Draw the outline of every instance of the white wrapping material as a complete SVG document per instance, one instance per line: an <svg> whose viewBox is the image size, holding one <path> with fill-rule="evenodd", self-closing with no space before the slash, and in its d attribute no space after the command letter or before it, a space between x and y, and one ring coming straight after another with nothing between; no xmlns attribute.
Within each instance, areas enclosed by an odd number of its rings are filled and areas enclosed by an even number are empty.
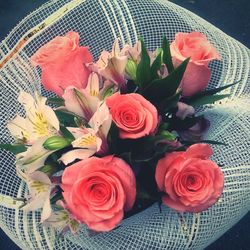
<svg viewBox="0 0 250 250"><path fill-rule="evenodd" d="M26 213L17 209L19 202L15 202L10 198L23 197L27 191L25 184L16 176L14 156L1 149L0 162L0 226L22 249L88 249L93 250L120 249L141 250L160 249L202 249L220 236L248 212L250 205L250 165L249 161L250 135L249 50L241 44L197 16L167 1L153 0L57 0L53 0L44 5L21 22L0 45L0 139L1 143L11 142L11 138L6 128L6 122L14 117L16 113L23 114L23 110L17 102L17 97L20 90L24 90L32 93L37 90L48 96L40 87L40 81L39 72L30 66L28 59L39 47L57 35L62 35L71 30L79 31L81 38L81 44L90 46L95 58L104 49L110 49L115 37L120 37L122 43L134 43L139 36L143 36L149 49L154 49L160 45L162 35L166 34L169 40L173 39L176 32L187 32L195 30L204 33L219 51L222 57L222 62L215 62L210 65L213 75L209 86L222 86L229 83L240 81L237 85L226 91L232 95L230 99L202 110L212 123L207 139L216 140L225 142L228 146L214 146L214 154L213 159L222 165L222 169L225 175L225 188L222 196L218 203L208 210L197 214L184 213L180 214L166 207L160 213L157 204L138 214L123 221L120 227L109 233L94 235L89 235L84 226L77 235L58 236L54 230L43 228L40 224L40 212Z"/></svg>

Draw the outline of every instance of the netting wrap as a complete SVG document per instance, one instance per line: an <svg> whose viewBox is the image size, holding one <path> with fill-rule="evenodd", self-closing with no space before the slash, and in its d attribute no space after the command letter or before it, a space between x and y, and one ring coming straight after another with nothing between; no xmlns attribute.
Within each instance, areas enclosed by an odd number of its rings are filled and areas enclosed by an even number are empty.
<svg viewBox="0 0 250 250"><path fill-rule="evenodd" d="M171 42L176 32L189 32L195 30L204 33L222 56L222 61L210 64L213 74L209 86L220 86L238 81L239 83L224 92L232 94L229 99L201 110L212 123L206 139L224 141L228 146L213 146L214 152L213 160L220 164L225 175L225 187L222 197L213 207L202 213L177 213L163 205L161 214L157 204L123 221L120 227L108 233L90 235L84 225L77 235L67 234L60 237L52 228L44 228L40 223L40 212L26 213L18 209L19 202L14 202L13 198L17 197L22 198L27 194L27 187L15 174L15 156L1 149L0 164L0 225L10 238L14 241L23 249L73 249L89 249L93 250L108 249L153 250L168 249L202 249L220 236L248 212L250 203L250 166L249 162L250 132L249 59L249 50L241 44L202 19L186 10L167 1L149 0L53 0L44 5L30 15L17 25L0 45L0 135L1 143L12 142L12 138L6 128L7 120L14 118L17 113L23 116L23 110L17 100L20 90L24 90L32 94L37 90L47 96L51 95L40 88L40 72L29 65L29 57L41 46L57 35L62 35L71 30L77 31L81 37L81 44L90 46L91 51L96 58L103 49L110 50L115 37L120 37L122 44L128 43L132 44L142 35L148 47L153 51L160 43L164 33Z"/></svg>

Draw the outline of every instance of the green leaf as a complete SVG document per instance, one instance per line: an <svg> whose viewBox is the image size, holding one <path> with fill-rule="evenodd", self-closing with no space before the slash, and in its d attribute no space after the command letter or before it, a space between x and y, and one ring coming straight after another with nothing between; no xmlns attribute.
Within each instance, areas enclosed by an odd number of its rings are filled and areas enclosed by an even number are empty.
<svg viewBox="0 0 250 250"><path fill-rule="evenodd" d="M165 137L163 138L168 141L175 141L176 140L176 136L170 132L166 130L162 131L160 134L160 135Z"/></svg>
<svg viewBox="0 0 250 250"><path fill-rule="evenodd" d="M52 165L49 165L47 164L38 169L40 171L44 173L49 176L51 176L55 173L59 171L58 170L56 166Z"/></svg>
<svg viewBox="0 0 250 250"><path fill-rule="evenodd" d="M117 145L119 138L119 130L115 124L116 123L112 122L108 135L107 140L108 138L108 143L111 155L113 152L113 154L117 152L119 149L119 147Z"/></svg>
<svg viewBox="0 0 250 250"><path fill-rule="evenodd" d="M152 81L144 90L143 93L148 99L155 101L161 101L166 98L173 96L176 92L180 84L189 61L189 57L171 73L165 78Z"/></svg>
<svg viewBox="0 0 250 250"><path fill-rule="evenodd" d="M55 97L50 97L52 98L48 98L47 101L48 104L53 104L59 106L65 106L65 100L63 98Z"/></svg>
<svg viewBox="0 0 250 250"><path fill-rule="evenodd" d="M60 126L60 130L63 135L63 137L70 141L71 142L75 140L75 138L72 134L66 127L62 126Z"/></svg>
<svg viewBox="0 0 250 250"><path fill-rule="evenodd" d="M194 117L196 116L191 117L187 117L183 120L175 116L171 118L167 118L166 121L169 122L169 130L186 130L193 126L202 119L204 119L204 117L202 114L201 116Z"/></svg>
<svg viewBox="0 0 250 250"><path fill-rule="evenodd" d="M150 75L150 58L144 42L143 39L140 39L141 43L141 60L137 67L136 78L136 82L141 88L145 87L150 80L151 76Z"/></svg>
<svg viewBox="0 0 250 250"><path fill-rule="evenodd" d="M177 104L181 96L181 91L177 91L176 94L163 100L160 106L163 114L165 114L171 109L175 107L176 107Z"/></svg>
<svg viewBox="0 0 250 250"><path fill-rule="evenodd" d="M69 127L75 126L75 117L79 118L80 119L86 124L87 124L87 123L83 118L79 116L74 113L70 112L66 110L56 110L53 112L55 112L58 119L62 125Z"/></svg>
<svg viewBox="0 0 250 250"><path fill-rule="evenodd" d="M51 205L52 204L56 204L57 201L63 199L63 197L61 192L57 192L50 200Z"/></svg>
<svg viewBox="0 0 250 250"><path fill-rule="evenodd" d="M162 63L162 52L160 52L157 56L152 65L150 70L151 72L151 79L153 80L159 78L158 73L159 69L160 70Z"/></svg>
<svg viewBox="0 0 250 250"><path fill-rule="evenodd" d="M169 42L166 37L165 35L163 38L162 46L163 50L163 62L166 66L168 70L169 74L170 73L174 71L173 61L172 63L172 57L171 55Z"/></svg>
<svg viewBox="0 0 250 250"><path fill-rule="evenodd" d="M190 146L194 144L201 143L205 143L215 145L221 145L225 146L227 145L226 143L213 140L204 140L200 141L196 142L198 141L181 141L181 143L187 146Z"/></svg>
<svg viewBox="0 0 250 250"><path fill-rule="evenodd" d="M146 192L146 191L138 181L136 184L136 195L137 199L141 199L143 200L148 199L146 200L150 199L151 200L152 198L149 193Z"/></svg>
<svg viewBox="0 0 250 250"><path fill-rule="evenodd" d="M195 95L190 98L191 101L199 98L205 96L210 96L215 94L230 87L235 85L239 83L239 81L231 84L230 84L217 88L215 88L208 90L203 91ZM188 99L187 99L188 101L190 100Z"/></svg>
<svg viewBox="0 0 250 250"><path fill-rule="evenodd" d="M223 95L217 95L205 96L198 98L195 100L188 103L190 105L194 107L201 106L207 104L211 104L217 101L221 100L230 96L230 94L225 94Z"/></svg>
<svg viewBox="0 0 250 250"><path fill-rule="evenodd" d="M4 149L15 154L16 155L20 153L24 152L28 149L22 144L0 144L0 148Z"/></svg>
<svg viewBox="0 0 250 250"><path fill-rule="evenodd" d="M101 93L101 100L104 100L108 97L114 94L115 92L115 86L113 85L109 85L107 86L102 89L100 95Z"/></svg>

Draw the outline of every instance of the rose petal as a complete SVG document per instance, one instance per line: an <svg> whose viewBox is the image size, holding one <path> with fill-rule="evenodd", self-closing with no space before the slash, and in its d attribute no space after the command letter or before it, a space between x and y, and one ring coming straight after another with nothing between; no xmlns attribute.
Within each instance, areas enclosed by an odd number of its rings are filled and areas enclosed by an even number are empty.
<svg viewBox="0 0 250 250"><path fill-rule="evenodd" d="M195 144L189 147L186 151L186 157L191 158L196 158L207 159L212 156L213 152L213 151L210 145L203 143L198 143L200 144Z"/></svg>

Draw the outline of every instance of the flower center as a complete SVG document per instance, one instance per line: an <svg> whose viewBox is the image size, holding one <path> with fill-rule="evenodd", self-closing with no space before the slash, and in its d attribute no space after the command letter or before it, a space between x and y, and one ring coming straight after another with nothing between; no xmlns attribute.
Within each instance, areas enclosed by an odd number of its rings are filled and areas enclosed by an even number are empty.
<svg viewBox="0 0 250 250"><path fill-rule="evenodd" d="M35 117L33 121L31 121L33 125L33 132L41 137L46 136L50 134L48 121L46 119L42 113L40 112L35 112Z"/></svg>

